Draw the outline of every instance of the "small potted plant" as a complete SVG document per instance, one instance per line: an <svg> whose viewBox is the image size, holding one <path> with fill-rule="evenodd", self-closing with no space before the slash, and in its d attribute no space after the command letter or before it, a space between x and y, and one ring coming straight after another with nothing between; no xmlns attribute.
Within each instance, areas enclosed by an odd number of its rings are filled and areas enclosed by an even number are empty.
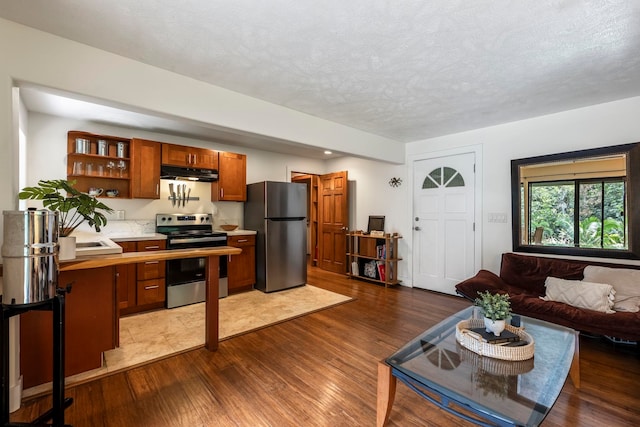
<svg viewBox="0 0 640 427"><path fill-rule="evenodd" d="M17 196L21 199L27 199L42 200L43 207L50 210L59 212L59 236L64 238L69 236L77 227L85 221L98 232L107 222L107 217L100 211L113 212L110 208L93 196L79 191L73 187L76 181L58 180L40 180L37 186L23 188ZM73 249L74 254L71 258L75 258L75 243ZM61 259L69 259L66 257L61 257Z"/></svg>
<svg viewBox="0 0 640 427"><path fill-rule="evenodd" d="M512 315L510 303L508 294L493 294L488 291L478 293L479 297L475 299L475 305L480 308L484 316L485 325L487 332L492 332L498 337L505 328L505 320Z"/></svg>

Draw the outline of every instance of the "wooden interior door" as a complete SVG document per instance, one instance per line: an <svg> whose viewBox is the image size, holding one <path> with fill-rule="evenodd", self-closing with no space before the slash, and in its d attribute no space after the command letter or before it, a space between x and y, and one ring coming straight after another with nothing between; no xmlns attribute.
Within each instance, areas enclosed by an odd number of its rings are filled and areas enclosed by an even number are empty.
<svg viewBox="0 0 640 427"><path fill-rule="evenodd" d="M291 182L302 183L307 185L307 199L308 203L307 226L307 243L308 241L307 253L310 264L314 266L318 266L318 175L303 173L292 173Z"/></svg>
<svg viewBox="0 0 640 427"><path fill-rule="evenodd" d="M348 229L349 220L348 197L348 180L347 171L342 171L319 176L319 192L318 196L320 232L318 242L319 267L325 270L340 273L346 273L346 233Z"/></svg>

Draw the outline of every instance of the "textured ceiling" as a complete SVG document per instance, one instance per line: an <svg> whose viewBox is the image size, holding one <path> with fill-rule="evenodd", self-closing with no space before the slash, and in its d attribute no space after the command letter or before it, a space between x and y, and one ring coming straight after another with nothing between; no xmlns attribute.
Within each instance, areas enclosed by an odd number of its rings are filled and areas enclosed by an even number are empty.
<svg viewBox="0 0 640 427"><path fill-rule="evenodd" d="M267 1L163 0L3 0L0 4L1 17L133 59L290 108L399 141L413 141L640 95L640 0L522 0L518 1L466 0L271 0Z"/></svg>

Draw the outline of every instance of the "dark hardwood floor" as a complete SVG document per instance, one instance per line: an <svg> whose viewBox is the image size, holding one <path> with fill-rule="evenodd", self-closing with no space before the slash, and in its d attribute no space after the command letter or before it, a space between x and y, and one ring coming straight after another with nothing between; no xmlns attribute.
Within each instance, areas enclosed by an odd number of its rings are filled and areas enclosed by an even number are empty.
<svg viewBox="0 0 640 427"><path fill-rule="evenodd" d="M377 363L422 331L470 304L461 298L401 287L389 289L311 268L308 283L354 297L354 301L221 342L219 350L213 353L200 349L67 389L66 395L75 401L66 412L66 422L76 427L204 426L374 426L376 417ZM635 352L597 339L581 337L581 364L582 388L578 391L567 381L557 402L542 426L636 426L640 420L640 360ZM389 422L389 426L464 426L471 425L436 408L399 383ZM22 408L11 416L11 422L30 421L51 406L49 396L24 402Z"/></svg>

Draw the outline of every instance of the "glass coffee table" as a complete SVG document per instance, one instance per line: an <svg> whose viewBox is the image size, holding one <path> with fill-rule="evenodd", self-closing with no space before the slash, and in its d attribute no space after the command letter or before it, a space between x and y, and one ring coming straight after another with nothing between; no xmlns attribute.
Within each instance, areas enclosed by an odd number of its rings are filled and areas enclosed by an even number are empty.
<svg viewBox="0 0 640 427"><path fill-rule="evenodd" d="M480 316L478 308L470 307L451 316L418 336L378 365L377 416L377 426L383 426L389 418L395 394L396 383L398 379L427 400L448 412L481 426L536 426L540 424L555 402L569 374L575 386L579 389L579 349L578 333L572 329L524 316L515 317L533 338L535 343L534 358L523 361L507 361L479 355L457 344L455 335L457 322Z"/></svg>

